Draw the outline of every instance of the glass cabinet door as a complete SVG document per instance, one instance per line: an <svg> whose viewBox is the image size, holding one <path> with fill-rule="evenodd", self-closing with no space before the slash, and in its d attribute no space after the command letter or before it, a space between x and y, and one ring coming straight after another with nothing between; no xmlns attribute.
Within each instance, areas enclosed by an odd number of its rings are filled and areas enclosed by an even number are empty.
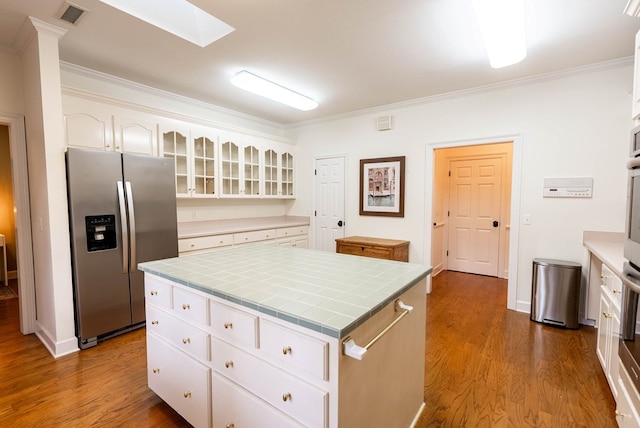
<svg viewBox="0 0 640 428"><path fill-rule="evenodd" d="M267 196L278 196L278 165L277 167L278 155L274 150L270 149L264 152L264 188L265 186L264 195Z"/></svg>
<svg viewBox="0 0 640 428"><path fill-rule="evenodd" d="M187 136L175 131L170 131L163 133L163 157L174 159L176 178L175 176L176 186L176 194L180 196L188 196L191 190L189 177Z"/></svg>
<svg viewBox="0 0 640 428"><path fill-rule="evenodd" d="M194 181L193 192L194 195L215 195L215 176L216 172L215 143L216 142L207 137L199 137L193 139L193 183Z"/></svg>
<svg viewBox="0 0 640 428"><path fill-rule="evenodd" d="M293 155L290 153L285 153L287 152L281 154L281 197L294 197L294 178Z"/></svg>
<svg viewBox="0 0 640 428"><path fill-rule="evenodd" d="M244 195L258 196L260 193L259 189L260 183L260 167L259 150L253 146L246 146L244 149L244 157L243 161L244 171Z"/></svg>
<svg viewBox="0 0 640 428"><path fill-rule="evenodd" d="M239 157L239 146L233 142L227 141L221 145L221 177L221 193L224 195L240 195Z"/></svg>

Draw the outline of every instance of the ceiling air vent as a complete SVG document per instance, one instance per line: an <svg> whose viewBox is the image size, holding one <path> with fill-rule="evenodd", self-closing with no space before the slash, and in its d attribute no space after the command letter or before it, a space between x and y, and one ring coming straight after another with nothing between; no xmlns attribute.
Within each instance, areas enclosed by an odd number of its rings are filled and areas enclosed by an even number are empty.
<svg viewBox="0 0 640 428"><path fill-rule="evenodd" d="M63 6L58 15L59 19L66 21L72 24L76 25L79 20L88 10L82 8L69 2L65 2Z"/></svg>
<svg viewBox="0 0 640 428"><path fill-rule="evenodd" d="M378 131L382 131L391 130L392 128L392 117L391 115L388 115L384 116L379 116L376 120L377 129Z"/></svg>

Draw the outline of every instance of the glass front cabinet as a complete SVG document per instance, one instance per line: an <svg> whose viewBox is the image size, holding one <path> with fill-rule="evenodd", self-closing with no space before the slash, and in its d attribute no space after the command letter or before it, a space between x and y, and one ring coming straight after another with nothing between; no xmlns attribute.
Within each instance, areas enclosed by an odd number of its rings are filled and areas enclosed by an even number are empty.
<svg viewBox="0 0 640 428"><path fill-rule="evenodd" d="M260 187L262 178L261 174L262 168L260 161L260 150L256 143L243 143L236 139L227 137L222 139L220 145L220 168L221 172L220 179L221 182L220 197L261 197Z"/></svg>
<svg viewBox="0 0 640 428"><path fill-rule="evenodd" d="M275 146L264 150L264 196L272 198L294 198L294 179L293 154L283 147Z"/></svg>
<svg viewBox="0 0 640 428"><path fill-rule="evenodd" d="M217 197L217 159L216 155L217 139L212 129L201 127L180 127L174 126L162 132L162 148L164 157L174 159L176 172L176 193L178 197Z"/></svg>

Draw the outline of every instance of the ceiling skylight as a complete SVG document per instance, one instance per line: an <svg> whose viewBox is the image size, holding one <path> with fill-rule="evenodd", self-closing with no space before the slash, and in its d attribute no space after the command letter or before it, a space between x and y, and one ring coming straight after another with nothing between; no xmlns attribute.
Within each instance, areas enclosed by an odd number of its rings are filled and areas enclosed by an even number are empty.
<svg viewBox="0 0 640 428"><path fill-rule="evenodd" d="M166 31L202 47L206 46L232 32L234 28L185 0L140 1L124 0L99 0L102 2Z"/></svg>

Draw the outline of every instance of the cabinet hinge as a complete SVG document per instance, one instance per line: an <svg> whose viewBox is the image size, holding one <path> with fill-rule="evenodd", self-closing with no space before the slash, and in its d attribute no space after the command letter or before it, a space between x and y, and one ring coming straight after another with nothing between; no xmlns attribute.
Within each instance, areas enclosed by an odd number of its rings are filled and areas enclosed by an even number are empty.
<svg viewBox="0 0 640 428"><path fill-rule="evenodd" d="M317 169L314 169L314 175L317 175Z"/></svg>
<svg viewBox="0 0 640 428"><path fill-rule="evenodd" d="M448 175L450 178L451 174L451 171L448 171Z"/></svg>
<svg viewBox="0 0 640 428"><path fill-rule="evenodd" d="M451 216L450 215L450 211L447 211L447 217Z"/></svg>
<svg viewBox="0 0 640 428"><path fill-rule="evenodd" d="M449 255L449 251L447 249L446 254L447 257Z"/></svg>
<svg viewBox="0 0 640 428"><path fill-rule="evenodd" d="M317 211L318 210L314 211L314 216L317 216Z"/></svg>

